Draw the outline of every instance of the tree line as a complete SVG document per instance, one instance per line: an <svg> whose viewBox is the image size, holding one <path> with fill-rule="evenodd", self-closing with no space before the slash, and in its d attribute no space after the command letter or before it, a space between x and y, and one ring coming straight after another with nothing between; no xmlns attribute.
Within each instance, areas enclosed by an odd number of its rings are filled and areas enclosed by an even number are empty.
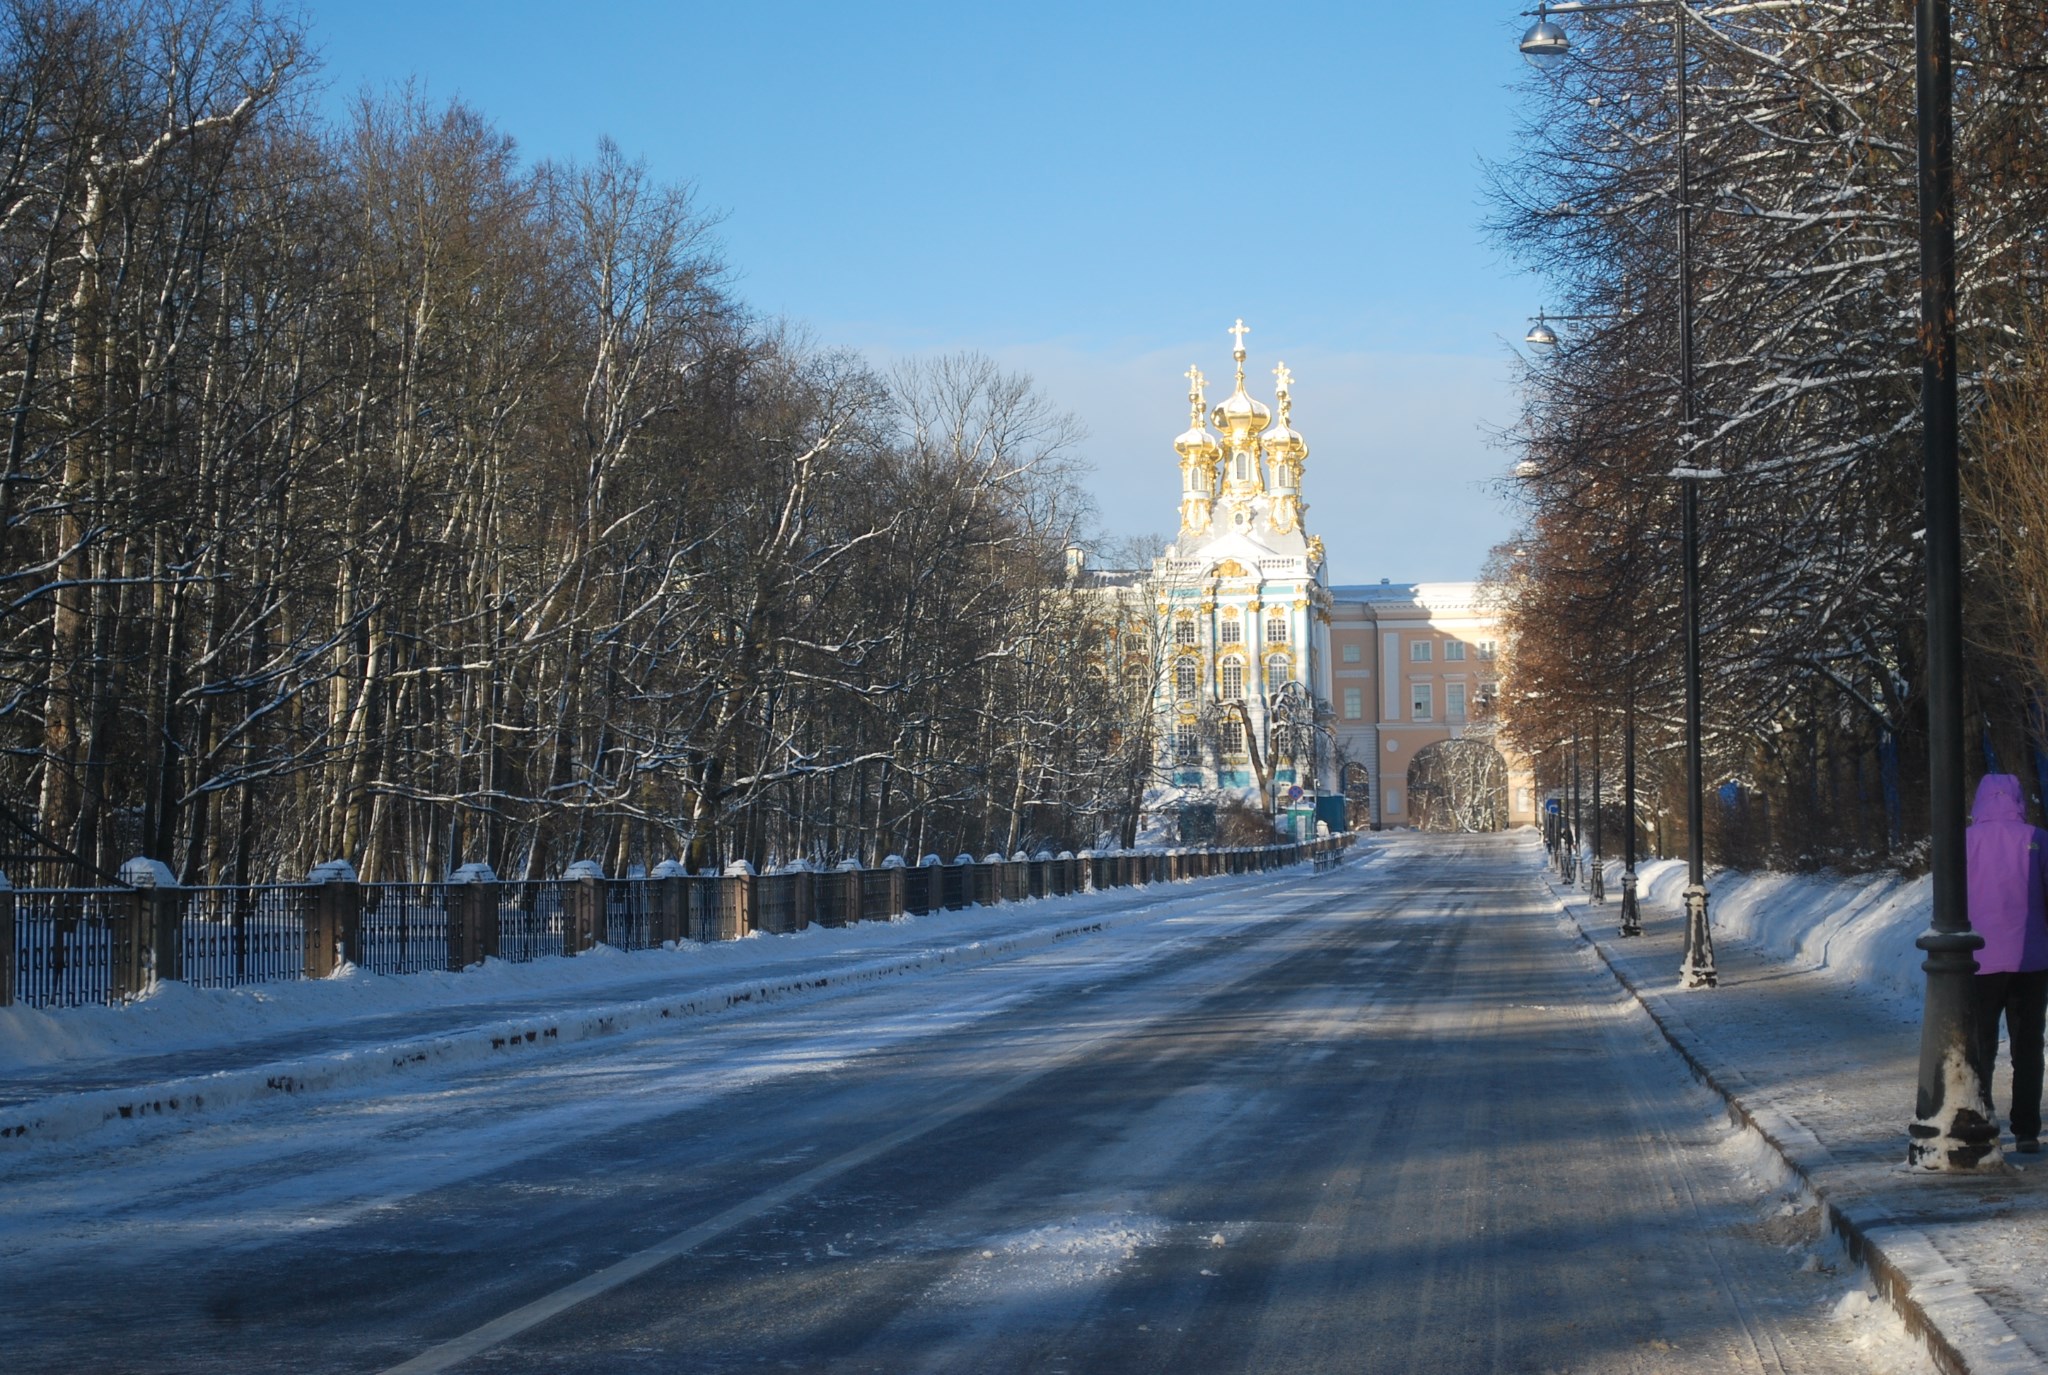
<svg viewBox="0 0 2048 1375"><path fill-rule="evenodd" d="M1076 425L1022 379L974 355L917 361L886 372L750 313L732 291L707 211L607 142L586 161L529 163L479 111L406 92L361 97L344 120L317 116L307 32L250 0L5 0L0 13L0 374L8 400L0 531L0 849L16 881L100 881L131 854L165 859L186 883L289 878L338 855L374 879L427 879L480 859L505 876L538 876L587 857L616 872L683 853L694 866L1090 843L1104 828L1129 834L1150 757L1149 683L1115 672L1117 624L1067 587L1061 561L1088 516L1074 477Z"/></svg>
<svg viewBox="0 0 2048 1375"><path fill-rule="evenodd" d="M1525 409L1507 440L1523 528L1497 552L1487 576L1507 618L1514 677L1506 727L1555 782L1575 743L1588 768L1596 729L1609 789L1619 781L1624 722L1634 712L1647 842L1670 853L1683 839L1680 522L1674 469L1701 472L1701 610L1710 852L1725 863L1914 866L1924 860L1926 771L1913 36L1910 10L1878 0L1733 0L1686 9L1696 420L1679 434L1675 9L1569 16L1573 56L1529 80L1517 155L1492 170L1492 229L1500 242L1543 275L1563 347L1525 360ZM2038 322L2048 234L2048 15L2040 0L1964 0L1955 9L1960 376L1966 413L1968 706L1974 766L2022 774L2038 800L2047 778L2048 567L2039 551L2048 501L2048 379Z"/></svg>

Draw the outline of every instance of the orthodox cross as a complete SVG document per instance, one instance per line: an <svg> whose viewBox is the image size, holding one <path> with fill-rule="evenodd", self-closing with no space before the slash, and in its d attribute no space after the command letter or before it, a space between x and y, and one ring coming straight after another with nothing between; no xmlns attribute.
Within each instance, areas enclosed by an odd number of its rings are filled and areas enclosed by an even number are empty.
<svg viewBox="0 0 2048 1375"><path fill-rule="evenodd" d="M1291 388L1292 374L1283 362L1276 367L1274 371L1277 383L1277 391L1284 394Z"/></svg>
<svg viewBox="0 0 2048 1375"><path fill-rule="evenodd" d="M1250 332L1240 316L1232 328L1226 331L1235 337L1235 352L1243 353L1243 336Z"/></svg>

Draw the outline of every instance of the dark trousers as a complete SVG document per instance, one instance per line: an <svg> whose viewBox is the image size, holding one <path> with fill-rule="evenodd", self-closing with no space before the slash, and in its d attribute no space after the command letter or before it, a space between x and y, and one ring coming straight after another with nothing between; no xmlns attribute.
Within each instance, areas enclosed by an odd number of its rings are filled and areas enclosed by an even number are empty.
<svg viewBox="0 0 2048 1375"><path fill-rule="evenodd" d="M2048 1026L2048 970L1981 974L1974 978L1976 1022L1987 1103L1991 1101L1990 1076L1995 1064L2001 1017L2010 1041L2013 1073L2013 1098L2008 1121L2016 1139L2022 1140L2040 1137L2044 1065L2044 1026Z"/></svg>

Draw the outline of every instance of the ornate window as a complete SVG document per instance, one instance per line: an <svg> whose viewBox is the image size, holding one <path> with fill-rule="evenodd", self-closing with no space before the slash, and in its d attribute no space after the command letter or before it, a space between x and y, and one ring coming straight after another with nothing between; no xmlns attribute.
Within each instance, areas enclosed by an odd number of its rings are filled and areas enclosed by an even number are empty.
<svg viewBox="0 0 2048 1375"><path fill-rule="evenodd" d="M1270 657L1267 662L1267 685L1269 689L1276 689L1291 679L1291 664L1287 655L1279 654Z"/></svg>
<svg viewBox="0 0 2048 1375"><path fill-rule="evenodd" d="M1182 721L1176 726L1175 741L1177 757L1182 763L1198 763L1201 755L1199 725L1192 721Z"/></svg>
<svg viewBox="0 0 2048 1375"><path fill-rule="evenodd" d="M1176 646L1194 646L1197 642L1197 627L1193 614L1182 613L1175 618L1174 635Z"/></svg>
<svg viewBox="0 0 2048 1375"><path fill-rule="evenodd" d="M1193 658L1182 658L1175 666L1175 687L1177 699L1188 700L1196 696L1199 685L1199 669Z"/></svg>
<svg viewBox="0 0 2048 1375"><path fill-rule="evenodd" d="M1243 638L1243 627L1235 610L1225 612L1219 628L1220 642L1227 644L1241 643Z"/></svg>
<svg viewBox="0 0 2048 1375"><path fill-rule="evenodd" d="M1244 666L1242 661L1234 658L1224 660L1220 667L1221 694L1224 700L1241 700L1244 695Z"/></svg>
<svg viewBox="0 0 2048 1375"><path fill-rule="evenodd" d="M1243 723L1238 719L1233 717L1223 722L1221 728L1221 751L1226 755L1235 756L1245 753L1245 745Z"/></svg>
<svg viewBox="0 0 2048 1375"><path fill-rule="evenodd" d="M1266 641L1270 644L1285 644L1288 640L1288 625L1284 613L1276 611L1266 621Z"/></svg>

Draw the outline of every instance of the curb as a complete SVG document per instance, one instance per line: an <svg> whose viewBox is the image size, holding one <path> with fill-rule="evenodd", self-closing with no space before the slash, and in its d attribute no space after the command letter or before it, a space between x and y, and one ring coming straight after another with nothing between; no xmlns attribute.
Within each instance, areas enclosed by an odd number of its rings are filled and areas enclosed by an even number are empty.
<svg viewBox="0 0 2048 1375"><path fill-rule="evenodd" d="M1158 884L1165 891L1121 911L1103 912L997 939L977 940L829 971L804 971L767 979L743 979L668 998L659 997L491 1022L460 1031L384 1042L309 1057L134 1086L61 1094L20 1102L0 1111L0 1151L75 1139L115 1122L192 1118L275 1097L348 1088L419 1067L469 1064L530 1048L538 1050L632 1032L668 1020L709 1016L739 1008L792 1000L943 967L976 964L1106 930L1157 912L1182 884ZM1321 876L1285 869L1269 873L1269 880Z"/></svg>
<svg viewBox="0 0 2048 1375"><path fill-rule="evenodd" d="M2016 1375L2041 1369L2028 1347L1919 1230L1896 1221L1878 1205L1840 1202L1815 1176L1815 1167L1800 1151L1827 1156L1827 1147L1808 1130L1768 1105L1752 1105L1741 1096L1745 1085L1739 1071L1715 1071L1696 1054L1658 1005L1662 1000L1646 993L1609 955L1588 929L1587 910L1544 878L1544 890L1614 978L1644 1012L1698 1080L1723 1099L1731 1116L1763 1140L1816 1200L1827 1223L1853 1261L1864 1268L1883 1297L1945 1375Z"/></svg>

